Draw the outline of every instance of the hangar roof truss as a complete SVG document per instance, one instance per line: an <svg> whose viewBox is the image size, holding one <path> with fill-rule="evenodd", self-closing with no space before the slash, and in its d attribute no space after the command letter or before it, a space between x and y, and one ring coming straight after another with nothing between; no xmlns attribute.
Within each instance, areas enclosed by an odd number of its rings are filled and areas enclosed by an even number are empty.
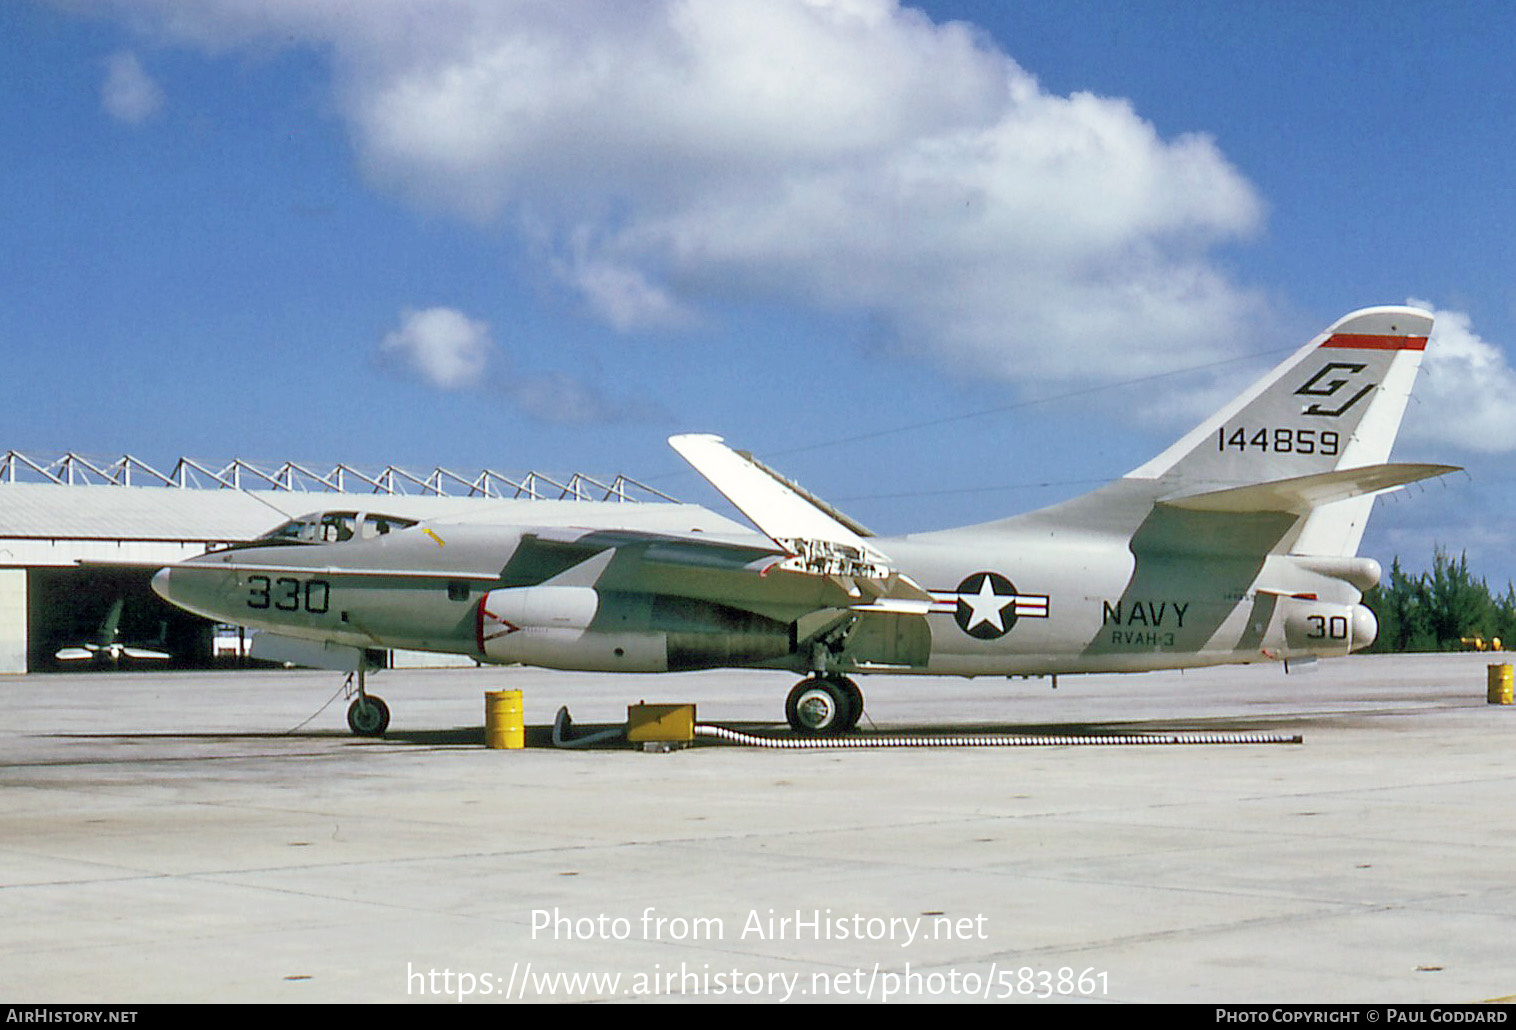
<svg viewBox="0 0 1516 1030"><path fill-rule="evenodd" d="M99 459L68 452L57 458L37 459L11 449L0 456L0 483L41 482L63 485L153 486L170 488L293 491L506 499L542 499L638 502L643 500L674 501L669 495L621 474L608 482L577 472L561 480L533 471L516 478L487 468L469 477L439 466L424 475L391 464L374 471L339 463L327 468L289 461L267 464L238 459L222 464L180 457L168 474L129 454L113 459Z"/></svg>

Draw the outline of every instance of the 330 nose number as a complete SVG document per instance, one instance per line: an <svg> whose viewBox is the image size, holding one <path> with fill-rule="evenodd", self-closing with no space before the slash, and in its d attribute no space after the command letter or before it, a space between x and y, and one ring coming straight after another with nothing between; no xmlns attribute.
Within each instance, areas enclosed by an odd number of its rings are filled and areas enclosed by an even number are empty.
<svg viewBox="0 0 1516 1030"><path fill-rule="evenodd" d="M249 593L246 603L249 608L262 610L271 608L282 611L304 611L311 614L325 614L329 609L329 582L322 579L299 580L293 577L272 578L264 575L254 575L247 578Z"/></svg>

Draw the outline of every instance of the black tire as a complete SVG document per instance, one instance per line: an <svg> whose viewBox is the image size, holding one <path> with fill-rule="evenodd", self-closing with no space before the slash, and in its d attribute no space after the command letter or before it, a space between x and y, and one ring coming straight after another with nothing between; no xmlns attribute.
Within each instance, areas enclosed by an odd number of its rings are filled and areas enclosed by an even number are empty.
<svg viewBox="0 0 1516 1030"><path fill-rule="evenodd" d="M786 717L792 729L799 735L829 737L844 734L856 720L851 693L835 679L824 677L813 677L799 683L791 690L786 702Z"/></svg>
<svg viewBox="0 0 1516 1030"><path fill-rule="evenodd" d="M349 707L347 717L349 728L355 735L367 737L382 737L390 723L390 712L386 704L381 698L371 694L363 697L356 698Z"/></svg>
<svg viewBox="0 0 1516 1030"><path fill-rule="evenodd" d="M848 695L850 711L844 732L850 732L855 729L864 712L864 698L863 693L856 683L850 678L840 676L832 677Z"/></svg>

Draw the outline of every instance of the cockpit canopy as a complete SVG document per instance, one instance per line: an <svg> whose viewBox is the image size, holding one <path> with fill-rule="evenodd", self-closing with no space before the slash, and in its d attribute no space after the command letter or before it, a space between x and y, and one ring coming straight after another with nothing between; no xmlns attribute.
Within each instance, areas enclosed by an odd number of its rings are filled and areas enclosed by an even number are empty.
<svg viewBox="0 0 1516 1030"><path fill-rule="evenodd" d="M356 538L371 539L416 525L419 520L386 514L349 511L327 511L308 514L291 520L260 536L253 542L261 544L321 544L341 542Z"/></svg>
<svg viewBox="0 0 1516 1030"><path fill-rule="evenodd" d="M257 537L247 541L232 543L212 550L223 551L278 546L331 544L355 539L373 539L417 525L419 520L405 517L377 513L350 511L326 511L312 513L292 519Z"/></svg>

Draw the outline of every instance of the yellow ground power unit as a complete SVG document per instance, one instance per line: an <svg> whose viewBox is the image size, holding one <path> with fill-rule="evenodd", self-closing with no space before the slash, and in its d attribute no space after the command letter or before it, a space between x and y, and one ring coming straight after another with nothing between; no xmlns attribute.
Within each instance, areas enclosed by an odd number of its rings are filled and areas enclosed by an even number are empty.
<svg viewBox="0 0 1516 1030"><path fill-rule="evenodd" d="M626 739L632 743L663 742L687 742L694 740L695 704L642 704L628 705Z"/></svg>

